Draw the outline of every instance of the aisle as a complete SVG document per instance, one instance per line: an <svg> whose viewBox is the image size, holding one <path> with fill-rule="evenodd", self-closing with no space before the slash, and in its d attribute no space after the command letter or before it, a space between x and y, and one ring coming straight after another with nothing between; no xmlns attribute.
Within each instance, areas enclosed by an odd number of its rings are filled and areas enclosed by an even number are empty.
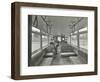
<svg viewBox="0 0 100 82"><path fill-rule="evenodd" d="M58 54L57 54L55 58L52 60L51 65L66 65L73 64L73 61L69 58L71 57L62 57L60 53Z"/></svg>
<svg viewBox="0 0 100 82"><path fill-rule="evenodd" d="M58 52L55 57L55 59L54 57L51 63L51 65L64 65L73 64L73 63L70 59L69 57L62 57L61 54L61 48L62 47L61 43L57 50Z"/></svg>
<svg viewBox="0 0 100 82"><path fill-rule="evenodd" d="M57 50L57 54L55 54L55 57L52 55L44 57L42 62L41 62L40 66L44 66L55 65L67 65L78 64L82 64L82 62L80 58L75 54L71 46L65 43L60 43L60 44Z"/></svg>

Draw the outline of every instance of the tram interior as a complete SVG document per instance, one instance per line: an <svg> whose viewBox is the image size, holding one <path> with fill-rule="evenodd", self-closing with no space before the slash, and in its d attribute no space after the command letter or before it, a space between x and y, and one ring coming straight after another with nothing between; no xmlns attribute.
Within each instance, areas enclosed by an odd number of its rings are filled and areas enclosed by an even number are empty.
<svg viewBox="0 0 100 82"><path fill-rule="evenodd" d="M53 16L35 15L28 15L28 24L29 40L28 47L29 45L28 51L29 49L28 60L28 66L42 66L59 65L68 65L83 64L87 64L88 62L88 18L86 17L80 17L62 16Z"/></svg>

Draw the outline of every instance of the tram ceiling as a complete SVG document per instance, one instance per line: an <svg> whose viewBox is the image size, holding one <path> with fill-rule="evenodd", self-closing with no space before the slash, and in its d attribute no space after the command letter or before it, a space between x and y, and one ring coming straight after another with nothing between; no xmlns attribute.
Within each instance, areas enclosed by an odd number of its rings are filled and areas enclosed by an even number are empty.
<svg viewBox="0 0 100 82"><path fill-rule="evenodd" d="M38 27L36 28L40 28L46 31L48 30L48 27L50 29L52 34L54 35L58 35L63 34L69 35L69 33L71 33L74 26L74 30L77 29L76 27L80 28L88 26L87 25L87 20L88 22L87 17L69 17L65 16L67 17L63 16L38 16L38 18L37 18L34 16L33 16L35 21L39 21L37 22L38 26L37 24Z"/></svg>

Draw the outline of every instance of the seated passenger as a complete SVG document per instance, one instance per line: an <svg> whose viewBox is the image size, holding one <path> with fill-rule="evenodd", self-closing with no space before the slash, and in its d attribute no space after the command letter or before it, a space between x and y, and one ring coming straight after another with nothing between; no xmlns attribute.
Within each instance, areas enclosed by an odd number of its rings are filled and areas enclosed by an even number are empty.
<svg viewBox="0 0 100 82"><path fill-rule="evenodd" d="M53 42L50 42L50 44L48 48L47 47L47 52L51 52L55 53L55 47Z"/></svg>

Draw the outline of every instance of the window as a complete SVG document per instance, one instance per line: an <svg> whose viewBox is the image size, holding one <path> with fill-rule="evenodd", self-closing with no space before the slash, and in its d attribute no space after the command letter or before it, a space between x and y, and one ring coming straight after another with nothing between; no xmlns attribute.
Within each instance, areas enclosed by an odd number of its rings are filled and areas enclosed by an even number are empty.
<svg viewBox="0 0 100 82"><path fill-rule="evenodd" d="M87 49L88 47L88 39L87 34L89 33L83 33L79 35L79 39L80 47L81 48Z"/></svg>
<svg viewBox="0 0 100 82"><path fill-rule="evenodd" d="M54 42L53 35L49 35L49 45L50 43L50 42Z"/></svg>
<svg viewBox="0 0 100 82"><path fill-rule="evenodd" d="M37 28L32 26L32 52L33 52L40 49L40 29Z"/></svg>
<svg viewBox="0 0 100 82"><path fill-rule="evenodd" d="M58 41L61 41L61 37L58 37Z"/></svg>
<svg viewBox="0 0 100 82"><path fill-rule="evenodd" d="M77 35L75 34L73 35L71 35L71 43L73 46L77 46Z"/></svg>
<svg viewBox="0 0 100 82"><path fill-rule="evenodd" d="M40 49L40 35L36 33L32 33L32 52L36 51L36 50Z"/></svg>
<svg viewBox="0 0 100 82"><path fill-rule="evenodd" d="M80 49L84 49L87 50L88 46L88 36L87 27L83 27L85 28L81 28L79 31L79 45ZM74 32L74 34L71 34L71 45L73 46L77 46L78 45L77 41L78 43L77 38L77 32ZM68 38L68 43L70 43L70 35Z"/></svg>
<svg viewBox="0 0 100 82"><path fill-rule="evenodd" d="M69 34L69 37L67 39L68 44L72 43L71 42L70 38L71 39L70 35Z"/></svg>
<svg viewBox="0 0 100 82"><path fill-rule="evenodd" d="M42 35L42 47L44 47L48 45L48 36L46 35Z"/></svg>

